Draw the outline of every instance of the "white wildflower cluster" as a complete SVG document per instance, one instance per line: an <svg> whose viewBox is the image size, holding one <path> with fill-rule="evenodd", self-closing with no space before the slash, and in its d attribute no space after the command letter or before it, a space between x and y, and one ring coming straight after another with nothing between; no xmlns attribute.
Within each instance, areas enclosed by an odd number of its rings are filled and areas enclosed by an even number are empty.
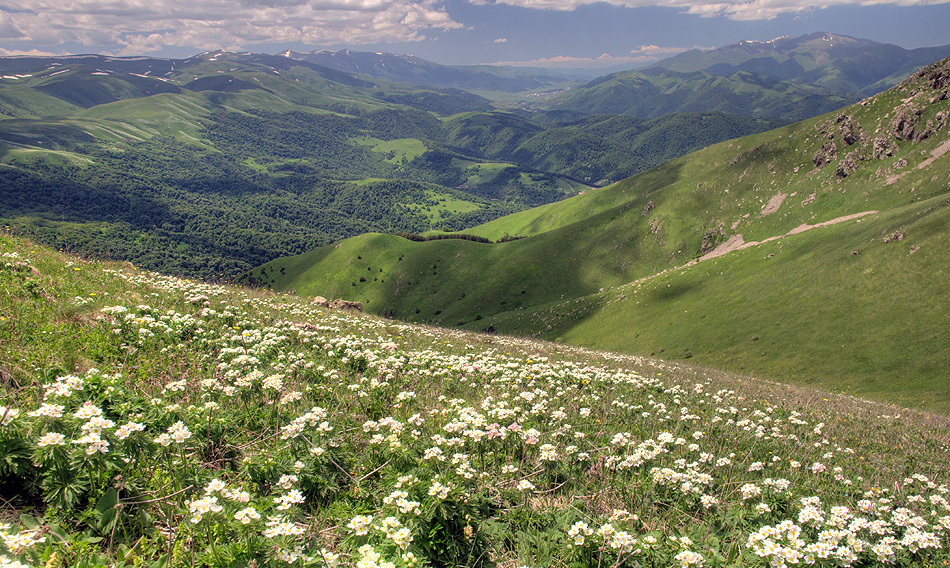
<svg viewBox="0 0 950 568"><path fill-rule="evenodd" d="M168 447L173 443L181 444L191 437L192 433L184 423L183 421L178 421L171 426L167 428L167 432L162 434L155 438L154 442L162 446Z"/></svg>
<svg viewBox="0 0 950 568"><path fill-rule="evenodd" d="M296 418L288 424L282 427L280 438L284 440L297 437L303 432L306 427L314 428L319 432L328 433L333 429L329 422L324 419L327 417L327 410L320 407L314 406L311 410Z"/></svg>
<svg viewBox="0 0 950 568"><path fill-rule="evenodd" d="M584 545L587 537L590 537L593 533L593 529L591 529L585 521L578 521L571 526L567 533L572 540L572 544L575 546L580 546Z"/></svg>
<svg viewBox="0 0 950 568"><path fill-rule="evenodd" d="M271 516L265 523L266 528L262 531L262 535L268 538L276 538L282 536L298 536L304 534L307 529L303 526L296 524L285 517L279 516Z"/></svg>
<svg viewBox="0 0 950 568"><path fill-rule="evenodd" d="M20 413L20 409L4 406L0 406L0 426L6 426L13 422L13 421Z"/></svg>

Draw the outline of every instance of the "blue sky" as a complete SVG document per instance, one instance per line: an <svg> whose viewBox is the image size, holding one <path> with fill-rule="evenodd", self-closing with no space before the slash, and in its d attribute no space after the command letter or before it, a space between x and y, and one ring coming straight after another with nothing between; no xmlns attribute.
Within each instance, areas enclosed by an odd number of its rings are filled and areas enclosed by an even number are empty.
<svg viewBox="0 0 950 568"><path fill-rule="evenodd" d="M203 51L222 49L275 53L288 48L300 51L343 48L413 54L443 64L501 63L551 67L638 67L690 48L712 48L743 40L767 40L784 35L797 36L818 31L842 34L911 48L950 44L950 0L903 0L887 4L876 0L613 0L597 2L586 0L194 0L188 3L175 0L0 0L0 55L91 53L184 57Z"/></svg>

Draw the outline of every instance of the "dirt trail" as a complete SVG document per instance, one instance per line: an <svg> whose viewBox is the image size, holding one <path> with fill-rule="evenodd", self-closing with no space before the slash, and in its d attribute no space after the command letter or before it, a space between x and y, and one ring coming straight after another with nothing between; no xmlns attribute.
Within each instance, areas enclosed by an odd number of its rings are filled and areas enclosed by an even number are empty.
<svg viewBox="0 0 950 568"><path fill-rule="evenodd" d="M787 194L780 192L771 198L764 208L762 210L760 215L764 216L771 214L777 211L781 206L787 196Z"/></svg>
<svg viewBox="0 0 950 568"><path fill-rule="evenodd" d="M950 139L943 142L935 149L931 152L931 157L918 164L917 168L922 169L932 164L937 159L946 154L950 149Z"/></svg>
<svg viewBox="0 0 950 568"><path fill-rule="evenodd" d="M794 228L783 235L770 237L761 241L757 241L745 242L741 234L732 235L726 242L720 244L713 250L699 258L700 261L722 256L731 252L764 243L776 240L783 237L801 233L814 228L823 227L858 218L871 214L878 213L876 210L872 210L841 217L812 225L805 223Z"/></svg>
<svg viewBox="0 0 950 568"><path fill-rule="evenodd" d="M806 223L799 226L782 235L770 237L760 241L745 242L741 234L733 235L723 243L719 245L712 251L696 259L691 260L681 266L669 268L657 273L637 279L621 286L625 287L638 284L677 270L691 266L708 259L720 257L732 252L783 238L783 237L801 233L811 229L828 226L839 223L877 213L877 209L845 216L812 225Z"/></svg>

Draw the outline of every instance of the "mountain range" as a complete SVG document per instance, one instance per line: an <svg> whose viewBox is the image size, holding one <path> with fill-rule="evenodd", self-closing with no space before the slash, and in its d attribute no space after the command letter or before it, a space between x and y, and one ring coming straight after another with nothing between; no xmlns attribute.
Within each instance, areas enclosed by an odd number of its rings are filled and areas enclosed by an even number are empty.
<svg viewBox="0 0 950 568"><path fill-rule="evenodd" d="M691 50L663 60L644 69L610 74L572 89L559 96L537 103L537 108L571 110L592 113L608 113L653 117L673 111L716 110L754 117L766 116L802 119L828 112L889 88L919 68L950 55L950 45L909 50L893 45L828 33L815 33L796 38L782 37L766 42L745 41L706 51Z"/></svg>
<svg viewBox="0 0 950 568"><path fill-rule="evenodd" d="M391 81L438 88L456 88L471 91L493 91L515 93L554 90L581 83L583 78L594 79L590 74L579 76L577 72L571 73L558 72L554 70L535 68L521 68L490 65L442 65L411 55L343 50L336 51L320 50L305 53L288 50L279 54L290 59L308 62L347 73L367 75Z"/></svg>
<svg viewBox="0 0 950 568"><path fill-rule="evenodd" d="M744 41L711 50L690 50L671 57L650 66L648 70L659 69L676 72L706 71L715 75L727 77L741 71L762 75L778 81L828 88L835 91L858 93L869 96L892 87L919 68L950 55L950 46L937 46L907 50L898 46L836 34L819 32L794 38L785 36L764 42Z"/></svg>

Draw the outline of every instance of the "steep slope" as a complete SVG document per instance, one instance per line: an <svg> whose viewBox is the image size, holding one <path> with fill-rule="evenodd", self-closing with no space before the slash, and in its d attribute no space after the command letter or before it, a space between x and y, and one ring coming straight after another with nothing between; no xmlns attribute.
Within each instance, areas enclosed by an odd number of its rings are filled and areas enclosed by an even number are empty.
<svg viewBox="0 0 950 568"><path fill-rule="evenodd" d="M522 239L493 245L466 241L411 242L394 236L368 235L260 267L248 276L282 289L364 301L370 310L400 318L521 333L639 353L653 353L782 378L805 357L810 361L795 378L874 396L888 388L900 388L906 399L939 406L947 402L935 384L950 346L939 330L950 326L950 313L940 291L946 281L945 223L947 214L950 59L922 70L900 86L841 111L754 136L715 145L609 187L495 221L470 232L490 237L530 235ZM752 242L766 243L737 253L724 253ZM830 227L820 225L855 215L862 216ZM637 280L647 293L621 287ZM784 338L767 350L762 338ZM899 387L892 384L895 375L907 375Z"/></svg>

